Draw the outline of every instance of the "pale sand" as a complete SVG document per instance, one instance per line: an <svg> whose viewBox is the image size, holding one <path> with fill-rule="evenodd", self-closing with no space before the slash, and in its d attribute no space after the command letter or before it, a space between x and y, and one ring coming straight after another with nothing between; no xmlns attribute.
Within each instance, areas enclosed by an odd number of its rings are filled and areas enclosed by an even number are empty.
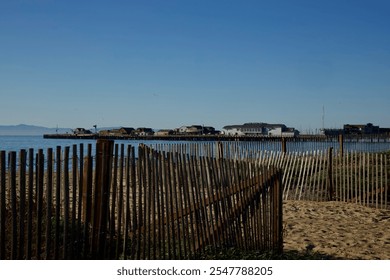
<svg viewBox="0 0 390 280"><path fill-rule="evenodd" d="M375 259L390 260L390 210L380 210L362 206L356 204L341 202L319 202L297 201L285 201L283 207L284 245L284 250L296 250L302 252L309 250L336 258L347 259L358 259L371 260Z"/></svg>

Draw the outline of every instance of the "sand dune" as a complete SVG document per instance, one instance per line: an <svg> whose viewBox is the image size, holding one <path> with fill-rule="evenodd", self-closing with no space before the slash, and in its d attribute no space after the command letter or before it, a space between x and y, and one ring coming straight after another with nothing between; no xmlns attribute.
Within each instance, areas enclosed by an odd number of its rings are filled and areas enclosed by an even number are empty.
<svg viewBox="0 0 390 280"><path fill-rule="evenodd" d="M297 201L285 201L283 206L284 212L283 220L285 233L284 242L284 249L301 251L312 250L319 253L324 254L343 259L359 259L370 260L375 259L390 260L390 210L380 210L362 206L356 204L341 202L319 202Z"/></svg>

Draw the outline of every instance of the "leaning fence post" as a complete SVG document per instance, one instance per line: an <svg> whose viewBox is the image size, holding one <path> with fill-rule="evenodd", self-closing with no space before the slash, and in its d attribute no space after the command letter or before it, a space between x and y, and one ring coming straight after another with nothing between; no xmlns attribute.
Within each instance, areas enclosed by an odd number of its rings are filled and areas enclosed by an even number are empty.
<svg viewBox="0 0 390 280"><path fill-rule="evenodd" d="M333 191L334 193L333 186L333 181L332 170L333 166L332 161L333 147L330 147L328 150L328 166L327 183L329 194L329 200L332 201L333 199Z"/></svg>

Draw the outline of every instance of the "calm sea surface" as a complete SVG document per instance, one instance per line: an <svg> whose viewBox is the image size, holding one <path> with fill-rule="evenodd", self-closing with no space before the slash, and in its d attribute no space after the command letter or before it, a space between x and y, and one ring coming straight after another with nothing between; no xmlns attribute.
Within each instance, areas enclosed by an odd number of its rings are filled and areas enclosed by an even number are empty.
<svg viewBox="0 0 390 280"><path fill-rule="evenodd" d="M71 147L76 144L77 145L83 142L85 149L91 143L94 148L96 140L69 139L46 139L41 136L0 136L0 150L11 151L20 151L22 148L27 150L31 148L35 150L42 149L45 151L49 148L53 148L54 149L58 146L64 147L68 146ZM115 140L115 143L119 144L132 145L136 147L141 143L148 144L157 143L161 143L164 141L149 141L127 140Z"/></svg>
<svg viewBox="0 0 390 280"><path fill-rule="evenodd" d="M32 148L35 150L42 149L47 150L47 148L56 148L56 146L60 146L64 147L67 146L71 146L74 144L85 143L85 145L89 143L96 143L92 140L84 140L62 139L45 139L41 136L0 136L0 150L11 151L18 151L22 149L27 149Z"/></svg>
<svg viewBox="0 0 390 280"><path fill-rule="evenodd" d="M49 147L54 149L58 146L64 147L68 146L71 147L75 144L83 143L85 148L90 144L95 147L96 140L64 139L45 139L41 136L0 136L0 150L11 151L19 151L22 149L26 149L33 148L34 150L43 149L45 152ZM339 143L336 141L324 142L315 142L310 141L306 142L287 142L287 150L291 152L301 152L319 150L325 150L332 146L335 150L339 150ZM390 151L390 140L379 142L344 142L344 150L376 152ZM244 148L250 147L257 150L257 149L273 151L280 151L281 147L280 142L272 142L265 141L261 142L235 142L239 147ZM126 140L115 140L115 143L129 145L136 147L141 143L148 145L152 145L174 143L193 143L195 142L181 141L174 142L172 141L148 140L150 141Z"/></svg>

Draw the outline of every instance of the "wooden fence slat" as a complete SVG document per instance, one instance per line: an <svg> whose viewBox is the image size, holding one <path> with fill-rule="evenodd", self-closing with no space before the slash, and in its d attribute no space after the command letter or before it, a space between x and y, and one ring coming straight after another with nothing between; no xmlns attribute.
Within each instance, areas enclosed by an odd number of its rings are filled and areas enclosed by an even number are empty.
<svg viewBox="0 0 390 280"><path fill-rule="evenodd" d="M173 152L169 152L168 154L167 152L167 165L168 176L167 180L169 191L169 204L170 212L169 210L170 215L171 235L172 247L169 248L169 251L172 251L172 255L173 259L177 259L177 239L175 225L175 216L174 218L175 210L175 199L173 191L173 189L175 185L173 172L174 168L173 163L173 158L172 156Z"/></svg>
<svg viewBox="0 0 390 280"><path fill-rule="evenodd" d="M70 248L70 254L69 258L74 259L76 254L78 253L77 248L78 244L77 243L79 233L79 229L76 225L77 210L78 182L77 178L78 176L77 172L78 168L77 155L77 145L75 144L73 145L72 146L72 177L71 175L72 181L72 188L71 195L72 193L71 202L71 234L71 238L74 242Z"/></svg>
<svg viewBox="0 0 390 280"><path fill-rule="evenodd" d="M283 249L283 208L282 187L283 187L282 182L282 172L275 172L274 175L275 181L272 188L271 189L274 193L273 199L274 199L273 209L276 211L274 218L274 222L275 230L273 234L274 238L274 242L273 247L276 248L276 252L281 253Z"/></svg>
<svg viewBox="0 0 390 280"><path fill-rule="evenodd" d="M24 259L25 243L25 224L26 196L26 150L22 149L19 154L19 238L18 236L19 244L18 259Z"/></svg>
<svg viewBox="0 0 390 280"><path fill-rule="evenodd" d="M308 153L309 152L307 152L303 154L303 158L304 164L303 171L301 177L301 184L299 188L299 193L298 200L301 200L302 193L304 188L308 188L307 187L306 183L308 179L307 172L308 167L309 163L309 159L310 157Z"/></svg>
<svg viewBox="0 0 390 280"><path fill-rule="evenodd" d="M70 147L66 146L68 147L65 147L64 156L64 163L63 168L64 166L63 178L64 182L63 185L64 207L63 226L64 224L63 233L63 260L67 260L69 256L69 205L70 201L69 190L70 186L69 181L69 161Z"/></svg>
<svg viewBox="0 0 390 280"><path fill-rule="evenodd" d="M27 224L27 238L26 242L27 244L26 255L26 259L30 261L32 254L32 249L33 229L32 231L33 223L33 219L34 203L33 199L34 195L34 149L30 148L28 152L28 203Z"/></svg>
<svg viewBox="0 0 390 280"><path fill-rule="evenodd" d="M388 203L388 199L390 190L390 182L388 182L388 176L389 178L388 172L389 168L388 166L390 158L390 155L386 154L388 155L384 155L384 162L385 160L384 167L385 174L384 178L385 196L385 203L384 207L387 207Z"/></svg>
<svg viewBox="0 0 390 280"><path fill-rule="evenodd" d="M364 183L364 182L362 178L364 173L363 168L363 155L361 152L359 155L359 163L358 180L359 192L358 197L358 201L361 206L362 204L363 198L362 200L363 192L362 188Z"/></svg>
<svg viewBox="0 0 390 280"><path fill-rule="evenodd" d="M241 189L239 185L241 179L240 168L239 170L240 166L238 159L234 159L233 166L234 179L233 182L233 190L235 193L234 198L234 202L232 207L232 211L235 211L237 206L238 205L242 199L242 193ZM236 217L235 225L235 234L238 246L242 248L243 248L244 244L243 235L242 236L241 225L241 217L240 215Z"/></svg>
<svg viewBox="0 0 390 280"><path fill-rule="evenodd" d="M130 220L129 219L129 207L130 207L129 203L130 195L129 197L130 187L130 164L129 166L130 161L129 157L130 155L130 151L131 150L127 149L127 157L125 153L125 147L122 143L120 147L119 172L119 186L118 209L117 227L116 258L119 258L120 250L120 245L121 245L120 241L123 236L123 244L126 244L127 240L127 233L129 225ZM124 189L126 186L126 198L124 202ZM122 224L124 220L124 225L122 231ZM122 209L125 204L125 210ZM110 211L114 211L115 207ZM125 179L125 184L122 183ZM125 169L125 172L122 171ZM122 253L125 254L125 251Z"/></svg>
<svg viewBox="0 0 390 280"><path fill-rule="evenodd" d="M300 186L303 179L302 172L303 174L304 166L304 153L302 154L300 154L299 159L300 161L300 165L298 178L297 185L296 184L294 199L298 199L298 193L300 190L299 186Z"/></svg>
<svg viewBox="0 0 390 280"><path fill-rule="evenodd" d="M316 174L316 167L317 169L316 161L318 158L316 153L315 151L310 155L309 172L310 170L307 186L308 184L308 188L307 199L316 200L314 199L317 188L315 180Z"/></svg>
<svg viewBox="0 0 390 280"><path fill-rule="evenodd" d="M56 150L56 173L55 206L55 217L54 238L54 259L59 259L60 253L60 226L61 206L61 184L62 186L61 179L62 173L61 168L62 164L61 147L57 145Z"/></svg>
<svg viewBox="0 0 390 280"><path fill-rule="evenodd" d="M152 235L154 247L153 245L152 259L156 260L160 254L161 250L161 241L158 236L160 231L160 213L159 209L160 205L160 196L161 194L159 188L158 173L159 175L158 168L158 158L157 153L153 150L151 150L151 158L152 160L151 165L152 175L151 173L152 199L153 203L152 208L152 212L151 214L153 226L152 230L153 236Z"/></svg>
<svg viewBox="0 0 390 280"><path fill-rule="evenodd" d="M125 151L125 145L122 143L118 148L118 155L119 159L114 161L114 163L118 164L118 168L121 169L121 164L123 169L122 174L122 180L119 173L117 180L119 180L119 185L117 181L116 201L119 201L120 197L122 197L122 210L119 209L119 205L117 206L111 207L110 212L116 209L114 214L115 222L114 232L112 233L116 240L115 242L115 251L114 258L119 259L121 255L126 260L126 249L128 234L127 236L127 231L130 225L128 216L129 214L129 191L130 187L129 176L129 170L128 159L129 155L127 153L128 150ZM123 212L119 218L119 211ZM114 191L112 199L114 201ZM110 241L109 246L113 246ZM115 181L113 177L113 184ZM122 185L120 188L120 182ZM116 153L114 151L114 156ZM119 193L122 192L122 195Z"/></svg>
<svg viewBox="0 0 390 280"><path fill-rule="evenodd" d="M291 179L291 175L293 167L293 163L295 159L296 158L291 155L293 154L287 153L286 156L287 158L285 166L284 165L283 181L285 184L283 191L283 197L284 199L288 199L289 189L289 183ZM260 163L259 166L261 165Z"/></svg>
<svg viewBox="0 0 390 280"><path fill-rule="evenodd" d="M37 259L41 259L42 248L42 228L43 206L43 196L44 174L44 157L43 150L39 148L38 152L37 161L38 165L37 176L37 210L36 229L37 227L36 234L36 257Z"/></svg>
<svg viewBox="0 0 390 280"><path fill-rule="evenodd" d="M18 254L17 250L18 242L17 225L18 227L17 218L17 203L16 198L17 200L16 189L16 165L17 157L16 152L10 152L9 154L10 158L9 169L9 185L11 200L12 229L11 231L12 235L11 240L11 259L13 260L17 259Z"/></svg>
<svg viewBox="0 0 390 280"><path fill-rule="evenodd" d="M327 161L328 159L327 176L327 181L328 183L327 188L328 192L329 200L333 200L334 195L333 176L333 171L332 173L333 165L333 149L331 146L328 150Z"/></svg>
<svg viewBox="0 0 390 280"><path fill-rule="evenodd" d="M143 213L142 208L143 194L142 196L143 190L143 184L142 171L143 173L142 167L140 162L138 162L137 167L137 190L136 192L138 197L136 202L137 208L136 214L137 220L136 225L137 223L137 235L136 239L137 241L136 258L139 259L141 258L141 248L143 249L142 244L141 236L144 236L141 232L141 228L143 225L142 221ZM138 150L138 160L143 159L143 153L142 145L139 145Z"/></svg>
<svg viewBox="0 0 390 280"><path fill-rule="evenodd" d="M165 259L166 257L166 228L164 223L163 222L165 216L166 218L165 209L165 198L166 194L164 188L163 173L163 160L162 153L160 152L158 153L157 154L157 176L159 193L158 208L159 232L158 231L159 247L159 259Z"/></svg>
<svg viewBox="0 0 390 280"><path fill-rule="evenodd" d="M385 205L384 202L384 195L386 187L386 185L384 185L384 176L386 176L386 174L383 168L383 162L384 154L380 154L380 168L381 172L380 176L381 180L381 189L383 189L385 190L381 192L380 200L381 202L380 208L383 209Z"/></svg>
<svg viewBox="0 0 390 280"><path fill-rule="evenodd" d="M164 248L166 248L166 253L168 257L168 259L172 259L171 243L171 223L173 223L171 219L170 195L169 184L169 180L168 175L169 165L167 161L167 157L165 152L163 152L162 155L162 182L164 189L165 207L166 225L165 229L167 242Z"/></svg>
<svg viewBox="0 0 390 280"><path fill-rule="evenodd" d="M216 249L218 245L217 240L220 240L219 234L220 236L219 228L217 228L217 224L219 224L219 218L221 210L220 211L219 204L215 203L210 203L207 208L209 216L209 221L212 232L212 237L211 241L213 245L214 249ZM213 196L213 190L210 188L213 184L211 180L210 169L207 161L207 157L202 156L201 159L202 164L201 165L204 173L203 173L202 177L204 176L205 180L203 181L204 183L205 196L209 202ZM214 186L216 189L216 196L220 199L220 184Z"/></svg>
<svg viewBox="0 0 390 280"><path fill-rule="evenodd" d="M197 177L195 171L194 157L189 154L187 156L187 162L189 163L187 167L187 171L189 175L190 192L191 196L190 201L190 205L192 205L192 211L194 211L195 226L194 233L196 229L196 238L194 238L194 252L197 252L198 250L197 244L199 244L203 243L205 238L204 235L203 227L202 226L203 222L201 212L202 211L201 207L197 208L196 209L195 205L200 205L199 197L199 193L196 188L197 184L196 183L196 179ZM201 248L202 251L205 248Z"/></svg>
<svg viewBox="0 0 390 280"><path fill-rule="evenodd" d="M7 243L6 234L6 152L4 151L0 151L0 260L6 259L6 241Z"/></svg>
<svg viewBox="0 0 390 280"><path fill-rule="evenodd" d="M84 224L83 233L83 259L87 259L91 252L90 231L90 227L92 223L92 196L93 174L93 164L91 151L92 149L91 145L88 145L87 154L84 160L83 188L83 220Z"/></svg>
<svg viewBox="0 0 390 280"><path fill-rule="evenodd" d="M112 166L113 166L112 174L111 191L112 192L111 199L111 216L109 219L109 228L108 257L115 256L115 259L118 259L119 255L120 242L121 234L122 215L123 201L123 171L124 167L123 165L124 159L124 155L123 151L124 147L124 144L121 145L121 153L119 156L119 148L118 144L114 144L114 153ZM118 157L120 157L120 161L122 164L119 169L120 174L118 180ZM117 197L117 193L120 193L118 198L119 202L118 208L116 204ZM114 243L114 238L115 232L117 233L116 239ZM118 216L118 221L116 224L116 216ZM118 229L116 229L116 225L118 225ZM117 184L119 179L119 185Z"/></svg>
<svg viewBox="0 0 390 280"><path fill-rule="evenodd" d="M182 168L182 162L181 155L183 147L182 145L177 145L178 148L176 153L174 153L174 158L176 163L175 172L176 195L177 213L180 217L177 221L179 226L178 231L180 243L179 244L180 259L185 259L188 255L187 246L188 248L188 239L185 237L188 236L188 220L188 215L183 215L183 210L186 209L186 203L185 203L183 190L185 186L184 180L185 180Z"/></svg>
<svg viewBox="0 0 390 280"><path fill-rule="evenodd" d="M319 191L319 183L321 174L321 170L319 168L320 155L319 151L315 151L313 156L315 157L315 160L313 160L314 168L313 166L313 170L312 189L311 196L313 200L318 201L318 197L317 195Z"/></svg>
<svg viewBox="0 0 390 280"><path fill-rule="evenodd" d="M47 151L47 172L46 181L47 179L46 188L46 201L47 205L46 212L46 233L45 235L46 239L46 243L45 247L46 253L45 257L47 261L48 260L51 259L52 227L52 203L53 181L53 151L50 147Z"/></svg>
<svg viewBox="0 0 390 280"><path fill-rule="evenodd" d="M80 258L83 254L79 253L83 251L82 243L82 239L81 237L83 233L82 224L82 219L83 202L84 178L83 180L84 172L84 147L83 143L79 143L79 153L78 158L77 156L79 166L78 175L78 193L77 214L77 229L78 229L77 233L80 238L79 239L76 244L75 248L79 254Z"/></svg>
<svg viewBox="0 0 390 280"><path fill-rule="evenodd" d="M147 206L148 200L148 195L147 174L147 150L145 145L144 144L143 148L141 168L141 177L143 194L140 198L140 200L142 211L141 210L142 215L140 217L142 221L142 228L141 230L142 234L142 238L143 244L141 254L142 259L146 259L147 257L147 249L149 245L147 241L147 229L148 225L147 222L148 204Z"/></svg>
<svg viewBox="0 0 390 280"><path fill-rule="evenodd" d="M357 152L351 152L351 159L352 157L351 166L351 173L353 174L351 180L352 184L351 189L352 187L352 198L355 198L354 204L355 202L357 205L357 195L358 191L357 180L357 165L358 157L356 153Z"/></svg>
<svg viewBox="0 0 390 280"><path fill-rule="evenodd" d="M154 246L154 241L151 234L153 230L152 231L151 225L153 225L156 223L152 222L154 218L152 220L152 216L154 205L154 198L152 201L152 197L154 194L153 189L153 185L151 182L152 175L151 162L152 160L151 149L147 148L147 150L145 154L146 156L146 167L145 165L147 188L147 194L146 192L147 197L146 212L145 210L146 216L147 239L147 246L148 244L147 253L147 259L152 259L152 248L150 247Z"/></svg>
<svg viewBox="0 0 390 280"><path fill-rule="evenodd" d="M188 164L186 155L184 152L181 156L182 166L182 176L184 181L183 184L183 189L184 207L190 209L191 213L187 218L186 223L188 225L186 235L187 235L186 239L188 243L188 247L189 251L188 254L189 258L194 258L195 256L195 234L196 230L194 224L195 224L194 219L194 215L195 215L193 207L192 209L190 194L191 196L191 187L192 189L191 182L192 184L191 179L188 173L188 169L187 168Z"/></svg>
<svg viewBox="0 0 390 280"><path fill-rule="evenodd" d="M197 161L196 166L198 166L198 171L199 173L197 177L199 180L196 185L198 186L200 194L200 198L202 205L202 214L204 221L203 227L205 228L205 241L208 242L212 242L213 249L215 249L215 244L214 239L210 241L211 233L211 229L214 229L212 217L210 211L210 206L207 207L206 202L205 204L207 197L207 189L205 181L204 181L206 177L204 169L204 164L203 157L199 157Z"/></svg>
<svg viewBox="0 0 390 280"><path fill-rule="evenodd" d="M231 200L232 196L228 195L228 190L232 188L230 169L230 158L222 159L218 160L214 158L210 158L210 161L214 163L213 166L221 170L220 174L221 174L222 178L218 179L222 182L220 183L221 187L221 193L222 197L221 206L223 212L222 215L227 223L227 230L221 234L225 234L225 239L233 244L233 238L232 240L233 232L233 226L231 217L232 213ZM254 161L253 163L254 167L256 164Z"/></svg>
<svg viewBox="0 0 390 280"><path fill-rule="evenodd" d="M134 147L131 147L130 151L131 155L130 166L130 178L131 182L130 185L132 192L132 213L133 217L129 219L132 221L132 231L135 232L138 227L137 215L136 214L137 207L136 203L137 195L137 187L136 189L137 183L137 170L136 166L135 149ZM133 257L135 258L136 240L132 240L131 248Z"/></svg>
<svg viewBox="0 0 390 280"><path fill-rule="evenodd" d="M232 189L234 193L235 192L237 191L237 187L235 183L234 182L234 163L232 159L230 159L225 161L226 170L227 174L225 175L228 183L227 184L229 189ZM227 201L226 205L229 218L233 213L234 206L235 204L236 194L230 195L229 196L226 190L225 194ZM234 244L239 244L236 237L237 227L237 222L233 220L229 220L230 226L229 239L230 237L233 241L234 239ZM254 164L256 165L257 163L255 160Z"/></svg>

